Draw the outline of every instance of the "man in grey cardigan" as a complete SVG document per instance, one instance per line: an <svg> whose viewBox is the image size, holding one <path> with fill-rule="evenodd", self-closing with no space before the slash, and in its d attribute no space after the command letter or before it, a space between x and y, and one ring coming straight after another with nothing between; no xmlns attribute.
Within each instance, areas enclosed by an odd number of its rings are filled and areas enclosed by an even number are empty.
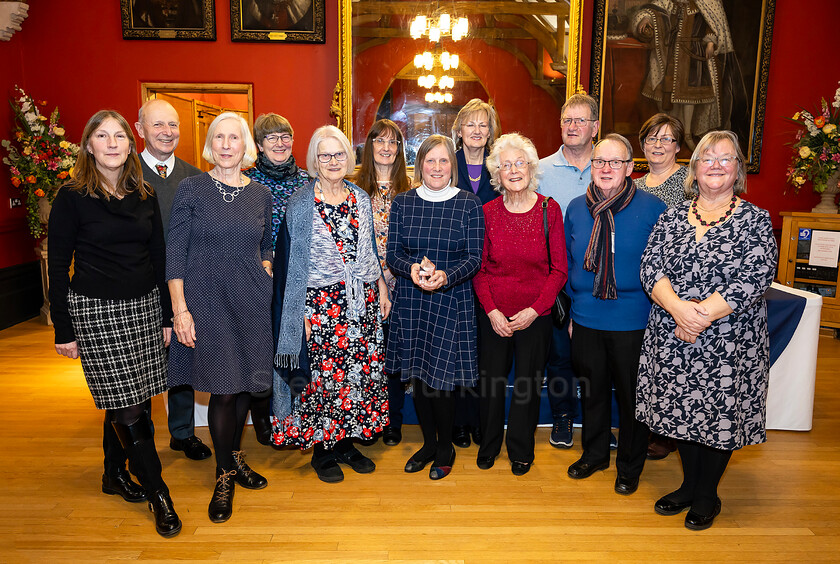
<svg viewBox="0 0 840 564"><path fill-rule="evenodd" d="M184 178L200 174L200 170L174 155L180 136L179 126L180 120L175 108L165 100L154 99L145 102L139 111L138 120L135 125L139 137L144 140L145 147L140 157L144 180L154 188L159 203L164 229L164 237L168 236L168 229L171 207L178 185ZM168 391L168 424L171 436L170 448L177 451L183 451L189 459L200 460L211 457L211 450L194 434L194 390L188 386L179 386Z"/></svg>

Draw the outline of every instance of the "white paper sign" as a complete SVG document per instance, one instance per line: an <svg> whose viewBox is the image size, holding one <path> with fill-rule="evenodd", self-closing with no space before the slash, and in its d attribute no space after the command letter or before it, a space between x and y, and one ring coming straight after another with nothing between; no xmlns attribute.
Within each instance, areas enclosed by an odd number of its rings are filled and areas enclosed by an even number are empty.
<svg viewBox="0 0 840 564"><path fill-rule="evenodd" d="M814 230L812 233L809 260L809 266L835 267L838 265L838 254L840 251L840 231L822 231Z"/></svg>

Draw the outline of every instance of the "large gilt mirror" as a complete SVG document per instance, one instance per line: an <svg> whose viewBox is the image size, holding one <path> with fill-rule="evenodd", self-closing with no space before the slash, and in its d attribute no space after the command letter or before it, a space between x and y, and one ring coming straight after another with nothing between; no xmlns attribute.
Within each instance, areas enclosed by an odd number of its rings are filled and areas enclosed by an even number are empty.
<svg viewBox="0 0 840 564"><path fill-rule="evenodd" d="M356 148L363 146L367 131L378 118L389 118L401 125L406 136L406 155L411 165L420 142L433 132L449 135L457 112L469 99L480 98L496 106L503 132L519 131L533 140L541 157L554 152L561 143L559 121L561 107L568 93L574 91L578 78L578 54L581 0L461 0L433 2L410 0L340 0L340 76L332 112Z"/></svg>

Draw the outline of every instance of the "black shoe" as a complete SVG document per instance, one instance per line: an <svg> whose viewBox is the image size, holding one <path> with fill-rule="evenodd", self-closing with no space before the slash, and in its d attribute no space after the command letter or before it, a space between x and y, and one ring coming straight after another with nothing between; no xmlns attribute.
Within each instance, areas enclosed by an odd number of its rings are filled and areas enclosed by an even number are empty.
<svg viewBox="0 0 840 564"><path fill-rule="evenodd" d="M336 462L347 464L356 472L362 474L370 473L374 471L376 467L374 462L359 451L354 447L345 452L335 451L335 456Z"/></svg>
<svg viewBox="0 0 840 564"><path fill-rule="evenodd" d="M429 463L433 462L435 457L434 452L429 456L424 458L418 457L421 451L417 451L406 463L404 470L407 473L414 473L422 471Z"/></svg>
<svg viewBox="0 0 840 564"><path fill-rule="evenodd" d="M125 501L134 503L146 500L146 492L144 488L131 480L131 476L126 469L118 469L113 477L103 473L102 480L102 492L111 495L120 495Z"/></svg>
<svg viewBox="0 0 840 564"><path fill-rule="evenodd" d="M516 476L521 476L525 474L529 471L531 467L531 463L514 461L513 460L511 468L512 473Z"/></svg>
<svg viewBox="0 0 840 564"><path fill-rule="evenodd" d="M685 527L691 530L698 531L705 530L712 526L715 518L721 511L722 504L720 498L717 498L712 514L707 516L701 515L691 510L687 513L685 520Z"/></svg>
<svg viewBox="0 0 840 564"><path fill-rule="evenodd" d="M584 459L580 459L568 468L568 476L574 479L583 479L590 476L597 471L607 469L609 465L609 460L597 463L590 463L583 460Z"/></svg>
<svg viewBox="0 0 840 564"><path fill-rule="evenodd" d="M468 448L471 444L470 435L470 431L468 426L454 426L452 432L452 441L454 445L460 448Z"/></svg>
<svg viewBox="0 0 840 564"><path fill-rule="evenodd" d="M478 456L476 462L478 468L484 470L490 469L494 466L495 460L495 456Z"/></svg>
<svg viewBox="0 0 840 564"><path fill-rule="evenodd" d="M321 458L316 459L314 455L310 463L315 470L317 475L320 480L326 483L338 483L344 480L344 476L343 472L339 466L333 451L329 451L322 454Z"/></svg>
<svg viewBox="0 0 840 564"><path fill-rule="evenodd" d="M272 435L272 429L271 425L266 426L258 425L255 422L254 427L256 438L259 444L270 446L273 444L271 439Z"/></svg>
<svg viewBox="0 0 840 564"><path fill-rule="evenodd" d="M217 468L216 471L216 481L212 498L208 508L208 514L211 521L215 523L219 523L227 521L232 516L232 502L235 491L235 482L230 478L234 478L236 474L236 470L227 471Z"/></svg>
<svg viewBox="0 0 840 564"><path fill-rule="evenodd" d="M439 480L449 475L452 469L454 462L456 453L453 447L452 452L447 465L435 466L433 465L430 469L429 476L431 480Z"/></svg>
<svg viewBox="0 0 840 564"><path fill-rule="evenodd" d="M193 460L201 460L209 458L212 454L211 450L196 436L193 435L185 439L177 439L172 437L170 441L170 449L177 451L183 451L187 457Z"/></svg>
<svg viewBox="0 0 840 564"><path fill-rule="evenodd" d="M637 490L639 483L639 477L633 478L619 474L616 479L614 488L616 493L623 495L631 495Z"/></svg>
<svg viewBox="0 0 840 564"><path fill-rule="evenodd" d="M267 479L252 469L245 461L245 456L243 451L234 451L233 456L235 463L234 468L236 472L234 475L234 479L237 484L248 489L256 490L265 488L267 485Z"/></svg>
<svg viewBox="0 0 840 564"><path fill-rule="evenodd" d="M383 431L383 443L387 446L395 446L399 444L402 440L401 429L398 427L386 426Z"/></svg>
<svg viewBox="0 0 840 564"><path fill-rule="evenodd" d="M182 523L174 509L174 505L167 489L164 487L148 495L148 503L150 511L154 514L156 531L163 537L171 537L177 535L180 531L182 527Z"/></svg>
<svg viewBox="0 0 840 564"><path fill-rule="evenodd" d="M379 436L378 434L366 439L359 439L359 443L363 446L373 446L379 440Z"/></svg>
<svg viewBox="0 0 840 564"><path fill-rule="evenodd" d="M480 428L476 427L471 427L471 435L473 443L480 447L482 440L482 434Z"/></svg>
<svg viewBox="0 0 840 564"><path fill-rule="evenodd" d="M671 498L674 492L665 496L664 496L655 502L654 509L657 514L665 516L672 516L680 513L691 506L692 501L676 501Z"/></svg>

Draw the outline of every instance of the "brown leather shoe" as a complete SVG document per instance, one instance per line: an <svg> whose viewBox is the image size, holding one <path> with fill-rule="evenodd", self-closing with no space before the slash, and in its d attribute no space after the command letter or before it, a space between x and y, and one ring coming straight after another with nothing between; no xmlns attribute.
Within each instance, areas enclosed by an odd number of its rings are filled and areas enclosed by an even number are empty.
<svg viewBox="0 0 840 564"><path fill-rule="evenodd" d="M651 437L647 450L647 459L652 460L658 460L663 459L676 450L676 444L674 440L666 437L656 435Z"/></svg>

